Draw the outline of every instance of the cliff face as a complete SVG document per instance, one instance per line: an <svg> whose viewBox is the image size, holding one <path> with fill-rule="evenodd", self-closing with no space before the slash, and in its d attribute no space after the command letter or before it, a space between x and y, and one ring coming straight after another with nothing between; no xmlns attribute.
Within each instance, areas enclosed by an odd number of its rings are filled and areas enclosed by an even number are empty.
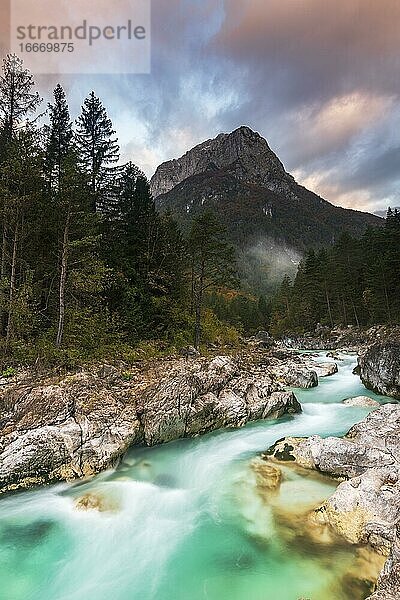
<svg viewBox="0 0 400 600"><path fill-rule="evenodd" d="M189 151L179 159L168 161L159 166L151 181L151 188L154 198L168 192L184 180L194 175L215 169L228 168L231 174L238 180L263 186L274 191L281 189L289 190L291 184L294 180L285 170L283 165L269 147L267 141L258 134L247 127L242 127L229 134L220 134L215 139L206 141Z"/></svg>

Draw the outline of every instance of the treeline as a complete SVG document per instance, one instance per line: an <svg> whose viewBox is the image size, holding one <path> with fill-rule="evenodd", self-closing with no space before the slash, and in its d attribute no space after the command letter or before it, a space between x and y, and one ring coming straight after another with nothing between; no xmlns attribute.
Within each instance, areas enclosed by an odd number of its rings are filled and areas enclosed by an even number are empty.
<svg viewBox="0 0 400 600"><path fill-rule="evenodd" d="M58 84L45 115L46 125L39 125L41 99L35 89L33 77L16 55L10 55L4 60L0 84L0 351L3 364L13 361L49 361L71 363L102 356L137 356L135 348L180 346L185 344L217 341L235 342L244 326L258 328L266 318L258 299L241 293L235 275L235 259L233 249L225 240L223 228L212 213L203 213L193 223L189 232L182 233L172 218L157 213L146 176L133 164L119 165L119 146L112 124L100 99L92 92L84 102L80 116L73 124L63 88Z"/></svg>
<svg viewBox="0 0 400 600"><path fill-rule="evenodd" d="M400 212L389 209L384 227L375 229L369 228L360 240L345 234L331 247L317 251L310 250L300 264L297 275L293 283L287 276L282 283L274 299L272 314L272 330L276 333L311 331L319 324L329 327L354 325L359 326L366 326L374 324L400 324Z"/></svg>

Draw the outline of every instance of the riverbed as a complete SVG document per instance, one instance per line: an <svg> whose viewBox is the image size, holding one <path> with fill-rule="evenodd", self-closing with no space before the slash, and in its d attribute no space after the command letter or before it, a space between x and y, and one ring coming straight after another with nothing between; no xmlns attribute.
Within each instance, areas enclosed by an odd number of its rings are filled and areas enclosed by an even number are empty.
<svg viewBox="0 0 400 600"><path fill-rule="evenodd" d="M303 408L302 414L273 421L259 421L237 430L226 430L153 448L132 448L115 471L104 473L87 482L72 485L62 484L7 496L0 500L0 600L299 600L358 600L353 589L337 585L355 564L358 549L344 544L306 544L292 529L296 514L317 505L332 493L336 484L327 478L286 470L279 494L270 503L259 492L251 461L277 440L286 436L342 435L371 410L343 405L340 401L351 396L367 395L381 402L391 401L366 390L353 372L356 356L343 355L336 375L321 379L318 387L308 390L294 390ZM77 503L81 497L98 500L98 506L89 510L78 510ZM327 361L323 352L316 359ZM290 516L283 523L281 514Z"/></svg>

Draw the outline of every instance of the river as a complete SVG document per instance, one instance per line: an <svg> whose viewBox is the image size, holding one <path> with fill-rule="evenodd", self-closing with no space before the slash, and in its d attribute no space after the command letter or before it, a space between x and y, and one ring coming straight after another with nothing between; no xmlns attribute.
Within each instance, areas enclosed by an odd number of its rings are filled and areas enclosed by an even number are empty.
<svg viewBox="0 0 400 600"><path fill-rule="evenodd" d="M294 391L303 407L303 414L272 421L259 421L238 430L219 431L196 439L183 440L153 448L132 448L116 471L104 473L88 482L73 485L61 484L7 496L0 501L0 600L296 600L303 598L314 600L358 600L342 591L340 599L334 586L354 561L355 549L344 545L310 548L295 542L288 527L276 521L276 510L294 514L302 508L315 505L331 494L335 487L334 482L312 475L303 477L294 470L287 469L274 511L258 493L251 461L278 439L290 435L341 435L368 413L368 409L344 406L340 401L350 396L367 395L382 402L389 401L366 390L352 371L357 357L347 355L338 363L339 373L321 380L318 388ZM76 499L89 493L101 499L103 510L76 510Z"/></svg>

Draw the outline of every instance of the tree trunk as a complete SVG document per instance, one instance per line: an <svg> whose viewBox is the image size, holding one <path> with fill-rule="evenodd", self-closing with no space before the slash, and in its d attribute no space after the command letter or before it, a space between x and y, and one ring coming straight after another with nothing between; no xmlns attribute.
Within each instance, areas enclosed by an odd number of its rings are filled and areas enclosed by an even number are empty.
<svg viewBox="0 0 400 600"><path fill-rule="evenodd" d="M353 298L351 301L355 318L356 324L358 328L360 325L357 313L355 304L353 300Z"/></svg>
<svg viewBox="0 0 400 600"><path fill-rule="evenodd" d="M59 311L58 328L56 342L56 346L59 348L62 342L64 330L65 316L65 292L67 275L68 259L69 228L70 222L70 213L68 212L64 229L62 249L61 264L59 291Z"/></svg>
<svg viewBox="0 0 400 600"><path fill-rule="evenodd" d="M191 271L191 292L190 309L192 314L194 311L195 299L194 301L195 293L195 286L194 267L193 262L192 260Z"/></svg>
<svg viewBox="0 0 400 600"><path fill-rule="evenodd" d="M334 325L332 315L331 306L328 291L326 285L325 288L326 298L328 310L330 321L331 326L333 329Z"/></svg>
<svg viewBox="0 0 400 600"><path fill-rule="evenodd" d="M345 300L343 296L342 297L342 303L343 309L344 323L345 325L349 324L347 322L347 314Z"/></svg>
<svg viewBox="0 0 400 600"><path fill-rule="evenodd" d="M9 300L8 315L6 332L6 346L8 347L9 342L11 338L12 331L13 309L13 303L15 294L16 274L17 257L18 235L19 224L17 220L15 228L13 241L13 245L11 265L10 283L9 290Z"/></svg>
<svg viewBox="0 0 400 600"><path fill-rule="evenodd" d="M287 296L286 295L285 300L286 306L287 318L289 318L290 314L290 309L289 300Z"/></svg>
<svg viewBox="0 0 400 600"><path fill-rule="evenodd" d="M201 339L201 301L200 299L196 299L195 316L196 317L195 324L195 334L194 345L196 349L197 350L198 350L200 345Z"/></svg>
<svg viewBox="0 0 400 600"><path fill-rule="evenodd" d="M390 306L388 293L388 289L387 288L385 274L383 264L382 267L382 277L384 293L386 306L388 322L390 323L392 322Z"/></svg>
<svg viewBox="0 0 400 600"><path fill-rule="evenodd" d="M196 283L194 283L195 312L195 328L194 345L197 351L199 350L201 339L201 315L203 299L204 285L204 279L205 267L204 262L202 262L199 280L198 288L196 291Z"/></svg>
<svg viewBox="0 0 400 600"><path fill-rule="evenodd" d="M7 235L6 226L4 223L3 228L2 241L1 262L0 273L0 277L2 280L5 276L6 264L6 257Z"/></svg>
<svg viewBox="0 0 400 600"><path fill-rule="evenodd" d="M6 265L7 243L7 232L5 223L3 224L2 245L1 256L0 275L0 279L3 280L6 275ZM3 306L0 310L0 328L1 336L5 334L7 326L7 314Z"/></svg>

